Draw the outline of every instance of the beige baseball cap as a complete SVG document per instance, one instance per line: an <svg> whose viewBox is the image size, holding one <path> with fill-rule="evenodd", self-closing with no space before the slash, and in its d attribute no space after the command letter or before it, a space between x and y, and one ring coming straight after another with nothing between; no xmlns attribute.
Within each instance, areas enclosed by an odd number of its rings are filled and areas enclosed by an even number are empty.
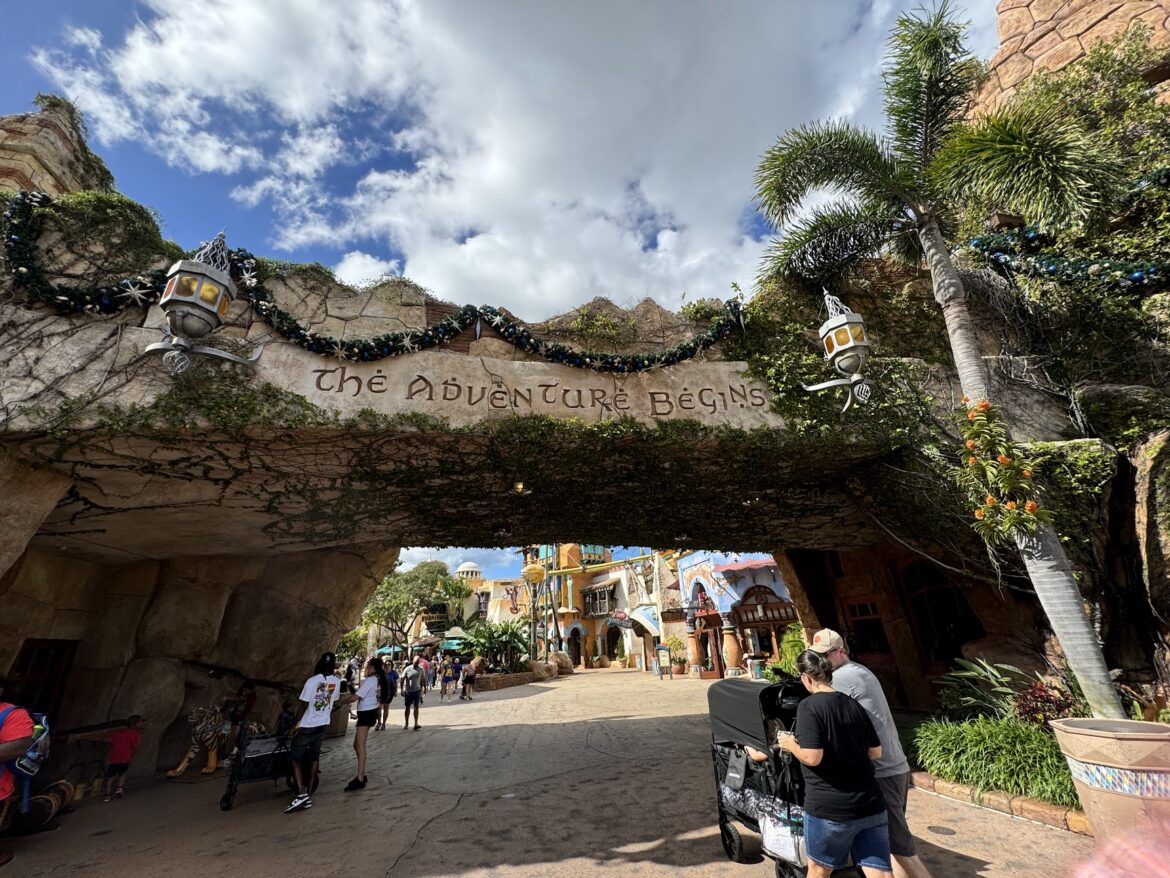
<svg viewBox="0 0 1170 878"><path fill-rule="evenodd" d="M840 634L831 629L821 629L815 633L809 648L813 651L823 655L838 649L846 647L844 641Z"/></svg>

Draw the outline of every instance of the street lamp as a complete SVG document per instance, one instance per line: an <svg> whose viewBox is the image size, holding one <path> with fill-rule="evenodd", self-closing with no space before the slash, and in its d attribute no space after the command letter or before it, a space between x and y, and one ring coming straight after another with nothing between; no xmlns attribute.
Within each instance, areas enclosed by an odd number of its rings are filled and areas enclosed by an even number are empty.
<svg viewBox="0 0 1170 878"><path fill-rule="evenodd" d="M820 327L819 333L825 357L844 378L836 379L810 386L801 385L806 391L813 392L834 387L847 387L848 394L843 411L847 411L855 402L866 403L870 397L872 389L861 374L869 355L870 345L864 321L860 315L849 310L839 299L825 291L824 300L829 317Z"/></svg>
<svg viewBox="0 0 1170 878"><path fill-rule="evenodd" d="M521 571L521 578L527 585L529 592L530 604L529 608L530 618L530 660L536 660L536 613L537 597L539 593L539 588L546 578L547 572L543 565L531 563L524 566Z"/></svg>
<svg viewBox="0 0 1170 878"><path fill-rule="evenodd" d="M207 355L246 365L255 365L264 349L260 345L249 359L219 349L193 344L192 339L202 339L221 326L237 291L230 275L230 263L224 233L220 232L213 241L205 244L192 259L179 260L170 268L164 291L159 303L167 318L167 339L146 346L145 353L162 352L164 364L172 374L181 374L190 367L192 353Z"/></svg>

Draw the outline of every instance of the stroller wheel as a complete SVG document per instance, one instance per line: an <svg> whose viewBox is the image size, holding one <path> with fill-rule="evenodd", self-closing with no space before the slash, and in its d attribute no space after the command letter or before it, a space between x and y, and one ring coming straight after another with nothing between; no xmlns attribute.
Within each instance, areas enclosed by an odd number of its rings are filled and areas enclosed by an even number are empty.
<svg viewBox="0 0 1170 878"><path fill-rule="evenodd" d="M741 835L737 828L731 824L726 822L720 824L720 832L721 842L726 855L731 861L739 863L744 861L743 850L743 843Z"/></svg>
<svg viewBox="0 0 1170 878"><path fill-rule="evenodd" d="M786 860L775 860L775 872L776 878L804 878L805 874L805 870L801 867Z"/></svg>
<svg viewBox="0 0 1170 878"><path fill-rule="evenodd" d="M226 794L221 799L219 804L222 811L229 811L233 807L234 797L233 795L224 793Z"/></svg>

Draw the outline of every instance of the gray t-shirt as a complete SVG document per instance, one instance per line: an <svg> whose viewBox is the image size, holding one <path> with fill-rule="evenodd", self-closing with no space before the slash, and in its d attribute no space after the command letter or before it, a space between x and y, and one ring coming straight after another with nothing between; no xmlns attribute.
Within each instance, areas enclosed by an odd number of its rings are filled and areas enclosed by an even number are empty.
<svg viewBox="0 0 1170 878"><path fill-rule="evenodd" d="M831 685L838 691L848 695L860 703L872 721L882 746L882 757L874 763L875 776L879 778L895 776L909 772L909 765L904 753L888 703L879 681L869 669L852 660L833 671Z"/></svg>
<svg viewBox="0 0 1170 878"><path fill-rule="evenodd" d="M402 676L404 683L404 692L411 693L420 691L421 687L421 679L422 673L421 668L412 666L404 671Z"/></svg>

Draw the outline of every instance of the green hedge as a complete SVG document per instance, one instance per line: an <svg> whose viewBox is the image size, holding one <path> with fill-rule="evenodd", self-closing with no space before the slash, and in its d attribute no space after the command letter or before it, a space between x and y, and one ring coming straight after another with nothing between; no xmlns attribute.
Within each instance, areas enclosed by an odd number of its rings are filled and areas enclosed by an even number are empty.
<svg viewBox="0 0 1170 878"><path fill-rule="evenodd" d="M971 785L979 791L990 790L1031 797L1066 807L1080 807L1068 767L1054 737L1042 728L1023 723L1014 718L998 719L981 717L964 722L933 719L918 727L915 741L919 765L939 779Z"/></svg>

